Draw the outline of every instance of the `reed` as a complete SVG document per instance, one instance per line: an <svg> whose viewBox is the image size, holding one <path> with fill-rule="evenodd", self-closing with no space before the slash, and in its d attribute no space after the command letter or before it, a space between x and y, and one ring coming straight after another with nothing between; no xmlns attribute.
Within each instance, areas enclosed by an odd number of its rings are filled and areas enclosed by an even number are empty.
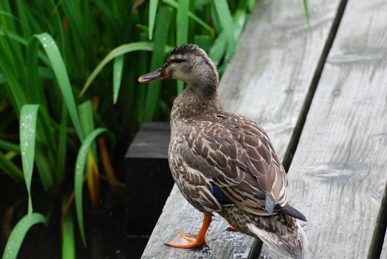
<svg viewBox="0 0 387 259"><path fill-rule="evenodd" d="M108 160L98 164L100 153L117 154L123 156L140 124L145 121L158 120L168 120L172 100L185 86L180 83L171 88L172 81L168 81L168 87L162 82L148 87L139 85L137 81L138 76L161 66L167 55L175 46L185 43L196 43L208 52L222 73L233 55L239 37L254 5L255 0L212 0L117 1L97 0L84 1L78 0L59 1L49 0L1 0L0 5L0 170L5 173L0 177L9 177L15 182L26 186L29 201L26 215L17 224L9 238L7 246L13 244L12 249L4 249L3 258L15 258L25 234L31 226L37 223L51 224L50 213L37 211L33 213L34 197L30 191L33 180L50 195L59 198L62 215L62 258L75 258L76 245L74 228L78 225L84 246L86 242L83 218L83 183L87 182L88 196L98 210L99 200L99 183L101 178L107 179L112 186L121 186ZM106 139L110 150L106 152L106 145L96 145L96 138ZM69 182L75 184L70 192L65 187ZM75 218L68 212L75 209Z"/></svg>

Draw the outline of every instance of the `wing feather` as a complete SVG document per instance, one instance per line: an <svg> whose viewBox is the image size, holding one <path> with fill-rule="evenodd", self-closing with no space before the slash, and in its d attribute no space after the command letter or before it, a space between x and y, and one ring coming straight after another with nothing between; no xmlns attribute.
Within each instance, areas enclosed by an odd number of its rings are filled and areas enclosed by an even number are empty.
<svg viewBox="0 0 387 259"><path fill-rule="evenodd" d="M226 113L206 120L191 124L192 129L187 136L187 143L193 154L203 160L211 170L201 170L204 175L209 178L238 206L245 210L259 215L273 213L274 209L276 205L284 206L287 202L287 194L285 190L287 183L286 173L278 159L267 135L255 122L243 116L230 114Z"/></svg>

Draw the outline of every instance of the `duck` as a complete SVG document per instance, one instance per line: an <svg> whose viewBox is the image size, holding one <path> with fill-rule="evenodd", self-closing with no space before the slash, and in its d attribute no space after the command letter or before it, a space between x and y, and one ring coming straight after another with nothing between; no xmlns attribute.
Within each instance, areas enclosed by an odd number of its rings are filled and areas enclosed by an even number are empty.
<svg viewBox="0 0 387 259"><path fill-rule="evenodd" d="M189 85L175 98L171 111L170 122L171 134L168 152L168 161L172 176L182 195L193 207L204 214L202 226L196 235L180 233L165 245L177 248L200 248L208 245L205 237L215 212L222 217L235 229L240 232L262 240L268 247L278 253L292 258L303 259L307 245L307 238L298 220L307 221L304 215L289 204L287 188L288 184L287 175L266 132L253 120L245 116L228 112L223 109L218 93L219 77L216 67L204 50L194 44L184 44L172 50L162 68L139 77L138 82L149 83L159 80L174 79L182 81Z"/></svg>

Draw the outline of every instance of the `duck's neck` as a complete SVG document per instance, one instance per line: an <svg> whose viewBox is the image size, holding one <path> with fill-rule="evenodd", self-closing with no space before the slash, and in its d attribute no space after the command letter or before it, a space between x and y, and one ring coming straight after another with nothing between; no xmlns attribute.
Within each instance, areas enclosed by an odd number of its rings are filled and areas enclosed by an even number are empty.
<svg viewBox="0 0 387 259"><path fill-rule="evenodd" d="M196 87L189 86L174 100L174 104L172 108L171 115L171 124L177 123L182 120L195 119L195 117L202 116L209 113L214 113L223 111L216 89L216 85L212 90L208 87L205 89L209 90L205 92L201 91L198 91Z"/></svg>

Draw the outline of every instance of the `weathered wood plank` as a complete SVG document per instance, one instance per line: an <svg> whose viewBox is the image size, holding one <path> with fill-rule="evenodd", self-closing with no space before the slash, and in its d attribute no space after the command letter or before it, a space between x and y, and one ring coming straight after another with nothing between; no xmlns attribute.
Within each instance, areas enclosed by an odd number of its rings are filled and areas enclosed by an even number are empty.
<svg viewBox="0 0 387 259"><path fill-rule="evenodd" d="M303 132L289 172L291 198L305 214L309 221L307 233L309 244L307 258L367 258L377 217L379 212L381 200L385 192L387 176L387 51L387 25L386 20L387 0L353 0L348 2L339 30L323 71ZM266 253L271 258L271 252Z"/></svg>
<svg viewBox="0 0 387 259"><path fill-rule="evenodd" d="M163 159L167 159L168 155L168 148L169 143L170 131L170 126L168 122L164 122L152 123L146 122L141 125L140 129L136 135L125 156L127 158L135 158L144 159L142 158L151 159L156 159L160 158Z"/></svg>
<svg viewBox="0 0 387 259"><path fill-rule="evenodd" d="M310 8L312 29L308 32L302 1L296 0L279 2L274 12L272 10L272 1L259 1L248 23L244 33L240 41L234 58L225 72L219 88L222 102L226 110L244 114L258 121L266 130L271 137L279 155L283 157L313 76L339 4L339 0L319 1L308 1ZM141 258L247 258L253 239L239 233L225 231L227 223L217 215L207 233L207 237L210 248L197 251L169 248L162 244L172 238L180 231L196 233L201 225L202 215L186 202L175 186L174 188Z"/></svg>
<svg viewBox="0 0 387 259"><path fill-rule="evenodd" d="M385 237L384 242L383 248L382 251L380 258L387 258L387 237Z"/></svg>

